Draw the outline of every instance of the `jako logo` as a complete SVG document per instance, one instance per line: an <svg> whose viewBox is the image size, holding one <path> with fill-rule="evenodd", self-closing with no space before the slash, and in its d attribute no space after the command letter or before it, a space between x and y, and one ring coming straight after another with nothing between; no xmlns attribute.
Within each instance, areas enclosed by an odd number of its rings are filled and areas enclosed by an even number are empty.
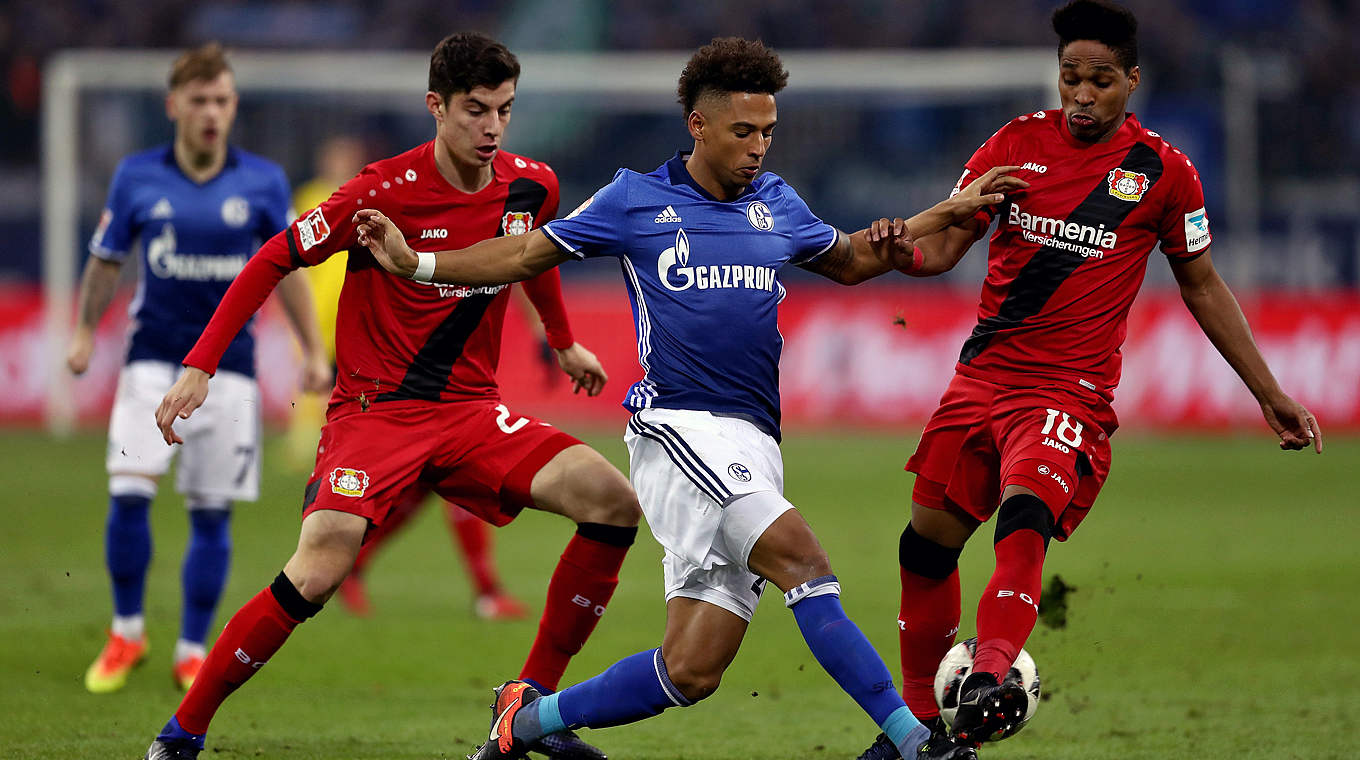
<svg viewBox="0 0 1360 760"><path fill-rule="evenodd" d="M677 292L693 287L697 289L738 288L755 289L770 292L774 290L775 272L773 268L748 265L730 265L688 266L691 250L687 235L682 228L677 232L674 246L663 251L658 258L658 278L666 289ZM677 285L673 281L673 277L684 278L682 283Z"/></svg>
<svg viewBox="0 0 1360 760"><path fill-rule="evenodd" d="M1021 166L1021 170L1031 170L1037 173L1042 174L1046 173L1048 169L1048 166L1032 162L1027 162Z"/></svg>
<svg viewBox="0 0 1360 760"><path fill-rule="evenodd" d="M448 235L448 230L443 228L437 228L433 229L424 229L421 233L420 239L447 239Z"/></svg>

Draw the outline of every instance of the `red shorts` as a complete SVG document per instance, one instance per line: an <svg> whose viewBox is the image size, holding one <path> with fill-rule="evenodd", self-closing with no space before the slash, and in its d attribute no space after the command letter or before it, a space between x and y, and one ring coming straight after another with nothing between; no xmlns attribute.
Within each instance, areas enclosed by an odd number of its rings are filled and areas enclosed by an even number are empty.
<svg viewBox="0 0 1360 760"><path fill-rule="evenodd" d="M905 467L917 475L912 500L925 507L939 509L957 508L984 522L997 510L1003 489L1011 484L1031 489L1051 509L1055 517L1055 537L1064 541L1087 514L1107 476L1111 461L1109 438L1117 426L1117 418L1107 402L1095 394L1057 387L1019 388L998 385L956 374L924 431L917 449Z"/></svg>
<svg viewBox="0 0 1360 760"><path fill-rule="evenodd" d="M534 475L559 452L581 441L535 418L514 414L493 399L455 402L395 402L339 413L322 427L315 469L305 491L303 516L324 508L359 515L380 525L406 489L418 483L497 527L508 523L524 508L532 505L529 489Z"/></svg>

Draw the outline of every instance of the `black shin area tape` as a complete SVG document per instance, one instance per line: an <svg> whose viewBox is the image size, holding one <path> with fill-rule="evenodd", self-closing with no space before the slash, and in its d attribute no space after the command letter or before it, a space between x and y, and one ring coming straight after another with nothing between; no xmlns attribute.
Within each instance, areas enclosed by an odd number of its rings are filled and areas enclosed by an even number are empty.
<svg viewBox="0 0 1360 760"><path fill-rule="evenodd" d="M277 602L289 616L300 622L312 617L322 609L322 605L310 602L305 599L282 571L271 584L270 589Z"/></svg>
<svg viewBox="0 0 1360 760"><path fill-rule="evenodd" d="M909 523L901 535L899 543L899 563L904 570L928 578L939 580L949 577L957 568L958 560L962 550L943 546L919 535Z"/></svg>
<svg viewBox="0 0 1360 760"><path fill-rule="evenodd" d="M1010 535L1021 530L1033 530L1043 538L1045 552L1053 534L1054 518L1052 512L1044 502L1036 496L1029 494L1017 494L1005 500L999 508L993 543L998 543Z"/></svg>
<svg viewBox="0 0 1360 760"><path fill-rule="evenodd" d="M579 523L576 532L584 538L610 545L620 547L629 547L634 543L638 530L637 526L626 527L595 523Z"/></svg>

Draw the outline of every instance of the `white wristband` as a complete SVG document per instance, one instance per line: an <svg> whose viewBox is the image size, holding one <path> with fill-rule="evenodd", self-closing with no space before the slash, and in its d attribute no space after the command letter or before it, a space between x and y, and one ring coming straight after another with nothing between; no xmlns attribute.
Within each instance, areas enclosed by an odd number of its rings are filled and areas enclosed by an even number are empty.
<svg viewBox="0 0 1360 760"><path fill-rule="evenodd" d="M421 251L416 253L418 259L418 263L414 272L410 275L410 279L423 283L430 283L434 276L436 264L436 257L434 253Z"/></svg>

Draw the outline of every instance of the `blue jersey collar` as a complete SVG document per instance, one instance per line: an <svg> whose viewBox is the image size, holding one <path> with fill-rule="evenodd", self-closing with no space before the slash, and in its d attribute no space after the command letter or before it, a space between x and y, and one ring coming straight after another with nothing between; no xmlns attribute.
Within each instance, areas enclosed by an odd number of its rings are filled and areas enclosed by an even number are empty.
<svg viewBox="0 0 1360 760"><path fill-rule="evenodd" d="M702 187L687 170L686 161L693 151L678 150L674 156L665 163L671 185L685 185L695 190L704 199L720 203L725 202L718 199ZM738 200L753 191L754 179L739 196L731 202Z"/></svg>

